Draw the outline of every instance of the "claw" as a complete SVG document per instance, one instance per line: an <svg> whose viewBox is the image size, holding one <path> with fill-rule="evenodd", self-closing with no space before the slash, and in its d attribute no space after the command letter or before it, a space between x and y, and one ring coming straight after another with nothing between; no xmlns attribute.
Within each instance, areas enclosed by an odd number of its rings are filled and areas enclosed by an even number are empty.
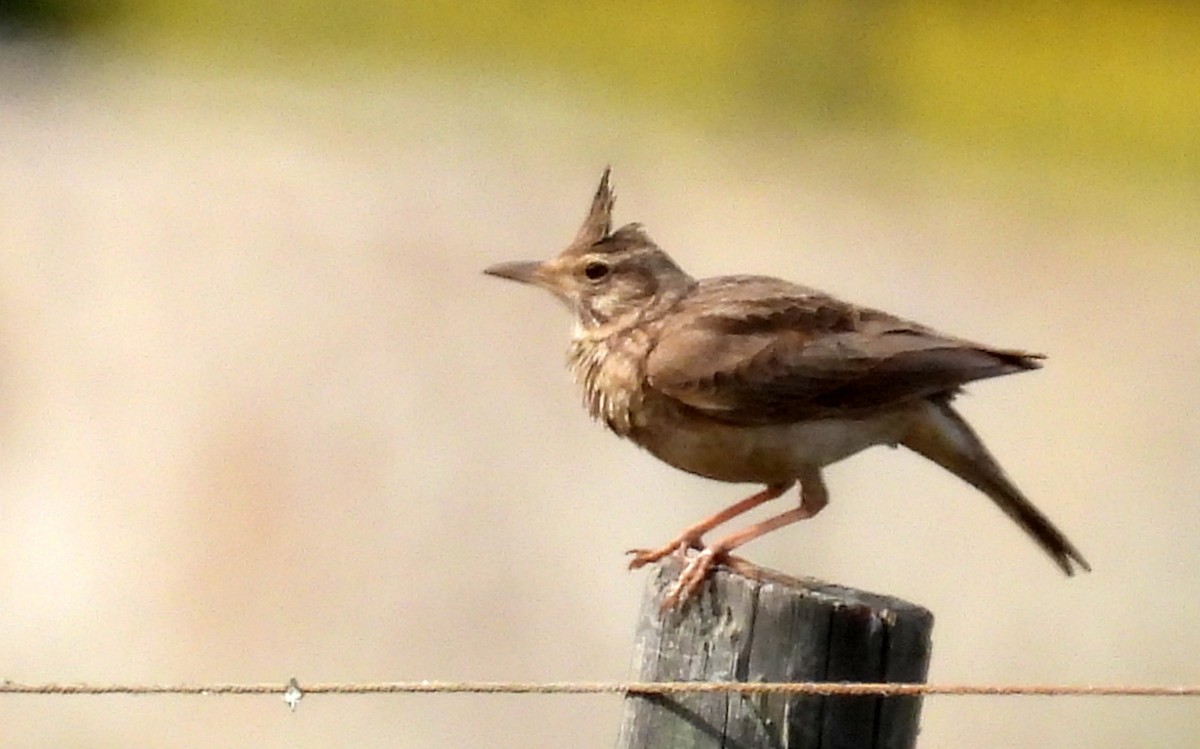
<svg viewBox="0 0 1200 749"><path fill-rule="evenodd" d="M625 552L628 555L634 556L629 562L627 566L627 570L635 570L640 568L661 558L661 556L657 556L655 551L643 549L632 549Z"/></svg>
<svg viewBox="0 0 1200 749"><path fill-rule="evenodd" d="M712 570L724 557L724 552L706 547L701 550L699 554L689 559L681 574L664 599L661 606L663 613L681 605L694 595Z"/></svg>
<svg viewBox="0 0 1200 749"><path fill-rule="evenodd" d="M701 537L685 534L659 548L651 550L643 549L635 549L627 550L625 554L633 556L628 565L628 570L635 570L675 553L683 555L690 549L704 549Z"/></svg>

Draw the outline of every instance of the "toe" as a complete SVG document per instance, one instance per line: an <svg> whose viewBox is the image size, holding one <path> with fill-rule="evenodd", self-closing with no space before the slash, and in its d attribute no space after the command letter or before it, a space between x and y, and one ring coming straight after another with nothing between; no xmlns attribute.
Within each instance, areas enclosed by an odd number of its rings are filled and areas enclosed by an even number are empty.
<svg viewBox="0 0 1200 749"><path fill-rule="evenodd" d="M696 593L709 575L721 553L705 547L698 555L690 559L677 580L663 601L663 611L668 610L684 603Z"/></svg>

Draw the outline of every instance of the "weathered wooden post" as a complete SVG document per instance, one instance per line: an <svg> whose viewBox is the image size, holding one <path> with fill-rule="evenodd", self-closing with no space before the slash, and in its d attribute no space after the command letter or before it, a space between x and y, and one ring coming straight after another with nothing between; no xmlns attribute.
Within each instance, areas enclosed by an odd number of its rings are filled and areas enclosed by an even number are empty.
<svg viewBox="0 0 1200 749"><path fill-rule="evenodd" d="M635 647L635 678L640 681L830 682L925 682L933 617L927 610L901 600L810 580L800 580L765 570L754 580L722 569L705 586L702 593L681 610L660 614L661 600L678 575L682 562L673 557L654 570L641 611ZM628 695L617 749L905 749L915 746L921 701L919 697L789 695L785 694L688 693L660 695Z"/></svg>

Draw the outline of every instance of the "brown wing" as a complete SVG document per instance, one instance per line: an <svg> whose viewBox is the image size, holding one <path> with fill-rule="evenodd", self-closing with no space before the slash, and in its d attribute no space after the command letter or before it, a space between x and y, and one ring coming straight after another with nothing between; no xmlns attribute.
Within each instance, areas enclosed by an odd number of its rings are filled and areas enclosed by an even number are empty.
<svg viewBox="0 0 1200 749"><path fill-rule="evenodd" d="M942 335L922 326L876 311L847 304L820 292L773 279L736 277L709 280L666 321L648 358L646 374L650 387L716 418L735 423L757 424L837 416L861 416L914 399L952 393L967 382L1039 367L1036 356L1016 351L997 350Z"/></svg>

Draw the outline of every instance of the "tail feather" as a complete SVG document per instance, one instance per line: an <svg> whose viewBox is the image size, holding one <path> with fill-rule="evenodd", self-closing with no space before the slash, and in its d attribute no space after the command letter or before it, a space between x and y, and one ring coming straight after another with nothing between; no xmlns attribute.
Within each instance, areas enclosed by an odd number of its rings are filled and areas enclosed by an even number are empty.
<svg viewBox="0 0 1200 749"><path fill-rule="evenodd" d="M1041 547L1067 575L1073 575L1077 568L1090 571L1091 567L1079 551L1053 523L1024 496L1008 478L971 427L946 401L930 401L919 424L902 440L902 444L958 476L984 493Z"/></svg>

